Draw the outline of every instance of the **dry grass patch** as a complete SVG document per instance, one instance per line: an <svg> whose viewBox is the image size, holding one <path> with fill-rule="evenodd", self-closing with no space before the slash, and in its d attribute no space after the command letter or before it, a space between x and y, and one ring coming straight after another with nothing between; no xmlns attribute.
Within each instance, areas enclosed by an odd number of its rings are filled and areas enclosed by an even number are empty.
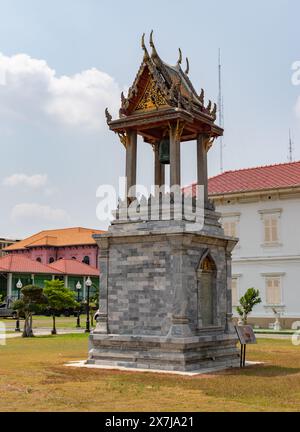
<svg viewBox="0 0 300 432"><path fill-rule="evenodd" d="M300 347L293 346L289 340L259 340L257 345L248 348L248 359L264 361L266 365L251 367L244 370L235 369L217 373L188 377L160 374L125 372L94 369L81 369L63 366L67 361L85 359L87 351L87 336L84 334L53 336L29 339L9 339L6 347L0 347L0 411L161 411L300 411Z"/></svg>

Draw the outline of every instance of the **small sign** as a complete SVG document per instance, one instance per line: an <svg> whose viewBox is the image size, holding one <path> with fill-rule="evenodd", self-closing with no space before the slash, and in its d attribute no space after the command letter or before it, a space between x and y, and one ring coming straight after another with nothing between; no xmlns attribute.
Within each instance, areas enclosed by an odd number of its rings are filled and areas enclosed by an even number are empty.
<svg viewBox="0 0 300 432"><path fill-rule="evenodd" d="M236 331L241 345L252 344L253 344L257 343L255 335L253 329L250 325L244 325L240 326L235 326Z"/></svg>

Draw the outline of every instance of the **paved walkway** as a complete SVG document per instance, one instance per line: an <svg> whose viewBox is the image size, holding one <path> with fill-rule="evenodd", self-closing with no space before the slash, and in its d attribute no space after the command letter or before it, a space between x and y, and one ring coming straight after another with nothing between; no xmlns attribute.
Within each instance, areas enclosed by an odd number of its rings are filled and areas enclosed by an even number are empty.
<svg viewBox="0 0 300 432"><path fill-rule="evenodd" d="M81 328L83 329L57 329L57 333L58 335L63 334L77 334L84 333L85 329ZM51 335L51 329L49 328L50 329L44 328L46 329L34 329L33 332L35 336L42 336ZM20 332L10 333L6 333L6 339L20 337L22 336L22 331Z"/></svg>
<svg viewBox="0 0 300 432"><path fill-rule="evenodd" d="M267 333L263 334L264 333L258 333L260 334L255 334L255 335L257 339L261 338L266 339L291 339L292 337L292 335L290 334L271 334Z"/></svg>

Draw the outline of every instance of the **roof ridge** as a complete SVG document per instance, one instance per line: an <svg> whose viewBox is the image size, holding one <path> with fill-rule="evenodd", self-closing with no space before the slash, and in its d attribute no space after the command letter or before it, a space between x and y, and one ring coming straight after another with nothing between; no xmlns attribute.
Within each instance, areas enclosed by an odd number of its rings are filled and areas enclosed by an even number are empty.
<svg viewBox="0 0 300 432"><path fill-rule="evenodd" d="M236 169L237 170L228 170L214 176L210 177L209 176L209 180L216 178L229 173L232 173L244 171L249 171L264 168L270 168L279 166L290 165L300 164L300 159L299 161L287 162L276 163L267 165L263 165L252 167Z"/></svg>

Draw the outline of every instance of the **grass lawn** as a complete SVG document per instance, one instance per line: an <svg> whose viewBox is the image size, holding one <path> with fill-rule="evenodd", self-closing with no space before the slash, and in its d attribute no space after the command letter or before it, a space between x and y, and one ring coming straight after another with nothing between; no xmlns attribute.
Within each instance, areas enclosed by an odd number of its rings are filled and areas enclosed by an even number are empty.
<svg viewBox="0 0 300 432"><path fill-rule="evenodd" d="M259 339L257 345L249 346L248 359L267 362L262 366L254 366L245 370L237 369L194 377L184 377L172 375L81 369L62 366L65 362L87 358L87 334L72 334L68 335L40 337L29 339L9 339L6 346L0 346L0 411L161 411L300 411L300 347L293 346L290 340L269 340Z"/></svg>

